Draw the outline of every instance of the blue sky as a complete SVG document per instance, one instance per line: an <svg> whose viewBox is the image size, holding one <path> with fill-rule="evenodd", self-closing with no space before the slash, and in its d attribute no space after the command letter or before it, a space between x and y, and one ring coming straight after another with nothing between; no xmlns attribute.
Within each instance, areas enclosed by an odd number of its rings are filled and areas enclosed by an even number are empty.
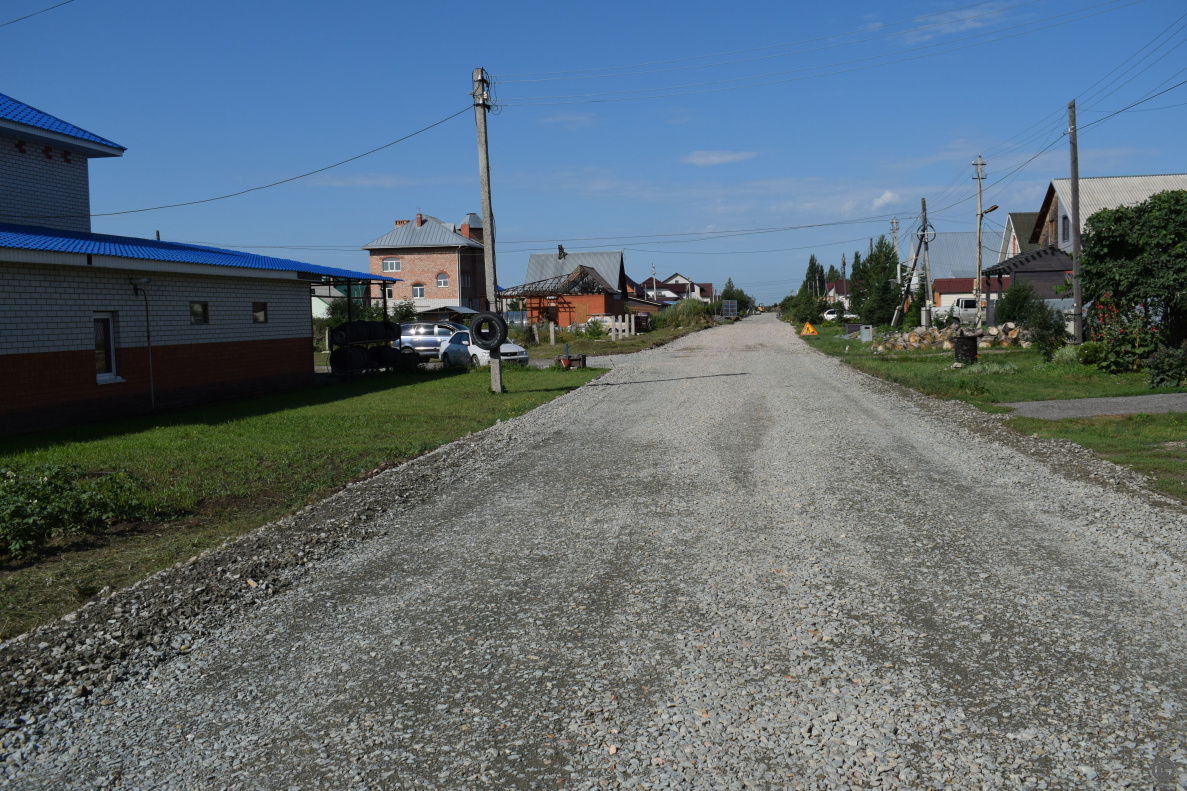
<svg viewBox="0 0 1187 791"><path fill-rule="evenodd" d="M286 178L372 149L468 107L471 69L482 65L495 77L502 110L489 121L500 284L521 283L531 250L624 247L629 275L681 272L701 282L733 279L762 301L776 301L799 284L812 251L828 266L888 229L892 213L907 227L925 196L937 231L974 229L975 187L968 164L982 151L989 164L986 194L1000 228L1005 211L1036 211L1049 178L1067 176L1066 103L1079 96L1082 176L1186 172L1187 85L1086 129L1095 120L1187 78L1187 9L1179 0L1033 0L798 3L377 3L149 2L145 0L78 0L0 30L0 91L128 147L124 158L91 162L92 210L98 214L206 198ZM474 115L465 113L439 127L374 155L290 184L198 206L94 218L95 231L234 246L326 265L365 269L365 253L355 249L420 211L453 223L479 208ZM52 5L52 0L6 0L0 22ZM755 233L741 231L806 225L822 227Z"/></svg>

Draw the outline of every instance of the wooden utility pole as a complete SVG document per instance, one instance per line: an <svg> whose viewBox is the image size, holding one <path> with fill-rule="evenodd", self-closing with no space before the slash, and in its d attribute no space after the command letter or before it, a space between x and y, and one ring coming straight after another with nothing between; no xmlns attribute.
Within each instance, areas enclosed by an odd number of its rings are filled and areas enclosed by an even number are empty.
<svg viewBox="0 0 1187 791"><path fill-rule="evenodd" d="M921 197L922 215L921 242L923 249L923 303L921 307L921 324L926 329L931 328L931 284L930 280L928 226L926 204L926 199Z"/></svg>
<svg viewBox="0 0 1187 791"><path fill-rule="evenodd" d="M902 268L897 237L898 225L897 216L892 218L892 241L896 257L896 283L902 283Z"/></svg>
<svg viewBox="0 0 1187 791"><path fill-rule="evenodd" d="M1080 268L1081 244L1078 153L1075 99L1068 104L1070 149L1071 191L1071 239L1072 247L1074 311L1073 328L1075 344L1083 344L1083 307Z"/></svg>
<svg viewBox="0 0 1187 791"><path fill-rule="evenodd" d="M982 201L982 185L984 177L983 170L985 163L980 153L978 159L973 163L977 169L975 178L978 182L977 203L977 255L976 280L974 285L975 311L975 324L978 329L982 327L983 316L981 302L982 265L982 224L983 220Z"/></svg>
<svg viewBox="0 0 1187 791"><path fill-rule="evenodd" d="M495 227L491 199L487 131L487 113L490 108L487 75L484 69L476 68L473 72L473 94L477 131L480 177L481 202L483 219L483 242L488 310L497 311L497 282L496 278ZM494 393L504 393L502 378L500 349L493 349L490 354L491 388Z"/></svg>

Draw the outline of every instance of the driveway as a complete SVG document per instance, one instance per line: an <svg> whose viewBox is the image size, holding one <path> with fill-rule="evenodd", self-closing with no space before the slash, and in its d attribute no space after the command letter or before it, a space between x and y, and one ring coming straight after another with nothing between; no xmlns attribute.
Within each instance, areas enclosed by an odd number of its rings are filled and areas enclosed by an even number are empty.
<svg viewBox="0 0 1187 791"><path fill-rule="evenodd" d="M473 439L411 497L394 495L371 515L375 536L309 567L293 585L195 642L189 653L129 675L98 700L60 705L7 770L18 788L102 787L203 789L434 788L1116 788L1187 783L1184 556L1187 519L1179 506L1141 489L1115 468L1064 445L1008 435L996 417L898 390L815 352L773 317L756 317L623 358L601 380ZM374 479L378 498L418 470L416 463Z"/></svg>

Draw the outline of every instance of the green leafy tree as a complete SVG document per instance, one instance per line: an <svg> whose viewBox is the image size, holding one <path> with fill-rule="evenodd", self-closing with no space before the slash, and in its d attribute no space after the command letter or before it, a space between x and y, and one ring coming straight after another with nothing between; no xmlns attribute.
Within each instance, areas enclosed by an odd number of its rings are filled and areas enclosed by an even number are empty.
<svg viewBox="0 0 1187 791"><path fill-rule="evenodd" d="M1001 323L1009 322L1024 323L1038 305L1042 305L1042 300L1035 296L1031 283L1020 281L1012 284L994 305L994 321Z"/></svg>
<svg viewBox="0 0 1187 791"><path fill-rule="evenodd" d="M1101 210L1087 219L1081 262L1081 277L1085 299L1097 300L1109 293L1122 314L1138 311L1156 321L1159 336L1171 347L1179 345L1187 336L1187 190L1162 192L1137 205Z"/></svg>
<svg viewBox="0 0 1187 791"><path fill-rule="evenodd" d="M726 283L721 293L721 300L736 300L739 315L743 315L753 309L755 303L754 299L733 284L732 278L728 278Z"/></svg>
<svg viewBox="0 0 1187 791"><path fill-rule="evenodd" d="M866 323L877 325L889 324L899 303L902 287L895 280L898 271L899 259L894 247L883 234L876 242L871 254L863 261L859 254L855 255L854 275L850 280L851 304Z"/></svg>
<svg viewBox="0 0 1187 791"><path fill-rule="evenodd" d="M825 277L826 282L834 282L841 279L841 274L834 265L830 265L826 274Z"/></svg>

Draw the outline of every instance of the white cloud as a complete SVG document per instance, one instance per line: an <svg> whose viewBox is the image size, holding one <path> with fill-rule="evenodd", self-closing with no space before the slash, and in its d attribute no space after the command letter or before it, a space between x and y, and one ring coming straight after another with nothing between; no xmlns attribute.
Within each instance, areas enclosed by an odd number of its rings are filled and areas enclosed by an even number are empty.
<svg viewBox="0 0 1187 791"><path fill-rule="evenodd" d="M745 161L756 157L758 152L734 151L720 151L694 151L682 158L683 162L698 166L710 166Z"/></svg>
<svg viewBox="0 0 1187 791"><path fill-rule="evenodd" d="M885 190L882 195L873 201L872 206L873 210L877 210L896 203L900 200L900 196L896 193L889 190Z"/></svg>
<svg viewBox="0 0 1187 791"><path fill-rule="evenodd" d="M558 124L570 129L577 129L591 126L596 117L593 113L568 113L562 112L540 119L545 123Z"/></svg>

